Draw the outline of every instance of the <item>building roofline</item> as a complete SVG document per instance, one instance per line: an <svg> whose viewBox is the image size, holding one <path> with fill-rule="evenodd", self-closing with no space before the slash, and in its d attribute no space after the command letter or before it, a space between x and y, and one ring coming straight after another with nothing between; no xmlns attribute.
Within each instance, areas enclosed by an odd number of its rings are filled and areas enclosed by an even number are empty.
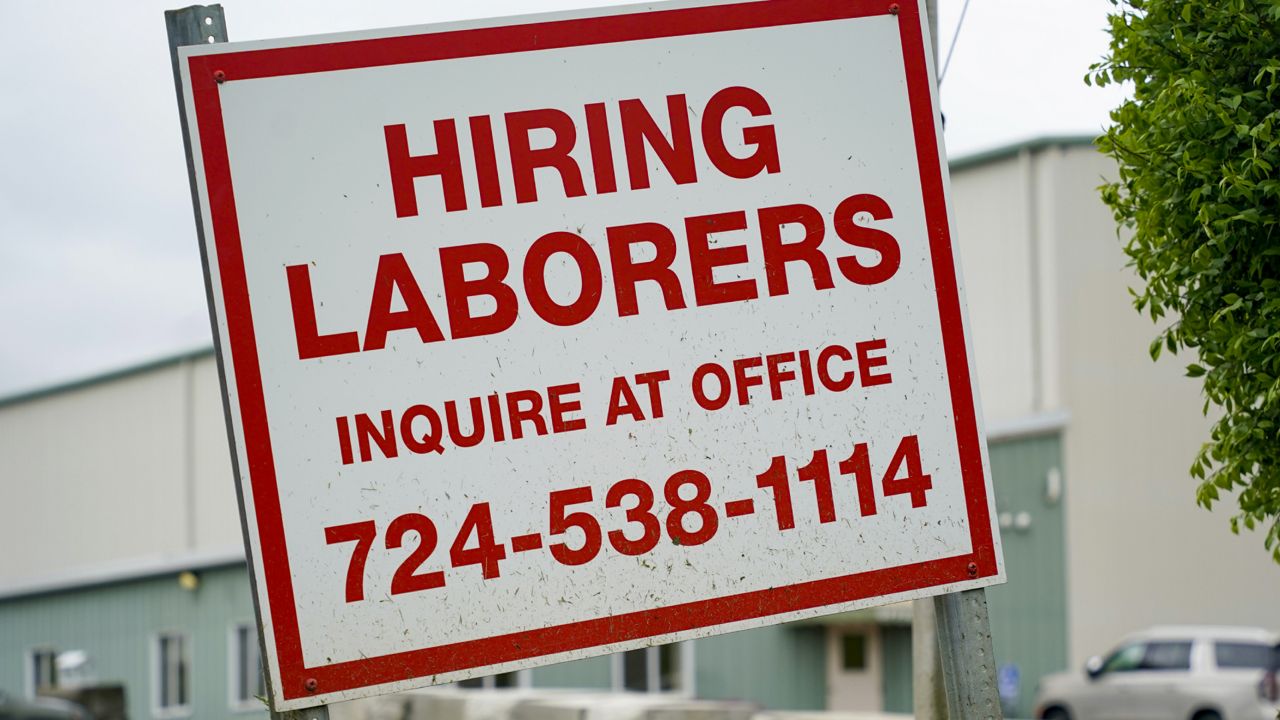
<svg viewBox="0 0 1280 720"><path fill-rule="evenodd" d="M125 378L167 366L212 355L214 351L211 345L201 347L65 382L24 391L5 397L0 397L0 408L6 407ZM1055 146L1077 147L1095 145L1096 136L1083 134L1071 135L1050 135L1031 138L954 158L948 160L950 171L955 172L1014 157L1024 150L1033 152Z"/></svg>
<svg viewBox="0 0 1280 720"><path fill-rule="evenodd" d="M1097 135L1076 134L1078 135L1050 135L1031 138L977 152L948 159L949 169L954 172L971 168L1014 157L1023 151L1035 152L1047 148L1057 146L1079 147L1084 146L1092 146L1096 144Z"/></svg>
<svg viewBox="0 0 1280 720"><path fill-rule="evenodd" d="M175 555L150 556L110 562L91 567L76 568L36 578L0 583L0 602L18 598L55 593L146 579L188 571L198 571L245 564L244 550L236 548L213 551L193 552Z"/></svg>
<svg viewBox="0 0 1280 720"><path fill-rule="evenodd" d="M87 388L170 366L213 355L212 345L197 348L122 367L60 383L19 392L15 394L0 398L0 408L11 406L59 394Z"/></svg>
<svg viewBox="0 0 1280 720"><path fill-rule="evenodd" d="M1066 429L1070 420L1070 413L1063 409L1059 409L1026 415L1005 420L987 423L984 429L988 442L996 442L1061 433Z"/></svg>

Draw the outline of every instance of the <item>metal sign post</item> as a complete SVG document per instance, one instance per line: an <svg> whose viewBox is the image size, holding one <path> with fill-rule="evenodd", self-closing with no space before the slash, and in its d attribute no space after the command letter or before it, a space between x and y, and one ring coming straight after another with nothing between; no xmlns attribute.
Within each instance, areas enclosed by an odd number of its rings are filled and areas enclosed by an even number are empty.
<svg viewBox="0 0 1280 720"><path fill-rule="evenodd" d="M192 199L196 230L207 280L208 261L203 240L204 228L200 206L185 103L179 67L178 48L185 46L224 43L228 41L224 10L220 4L196 5L164 12L180 122ZM281 712L271 711L271 720L329 720L328 705ZM211 315L213 311L212 289L206 281L206 289ZM259 625L260 658L265 650L264 639ZM219 375L224 375L221 357L217 355ZM251 562L248 566L252 586L255 583ZM216 337L217 324L211 323ZM255 607L257 602L257 594L253 593ZM232 441L233 465L235 447ZM270 683L269 674L265 682ZM229 441L231 431L228 425Z"/></svg>
<svg viewBox="0 0 1280 720"><path fill-rule="evenodd" d="M1003 716L996 680L996 670L985 589L980 588L935 596L934 601L942 674L946 690L949 717L956 720L1000 720Z"/></svg>
<svg viewBox="0 0 1280 720"><path fill-rule="evenodd" d="M922 0L675 1L664 3L209 47L222 18L195 7L168 16L243 528L273 710L321 719L325 704L950 592L973 591L1005 579L946 191L946 167ZM944 661L960 686L979 674L985 634L969 611L939 611Z"/></svg>
<svg viewBox="0 0 1280 720"><path fill-rule="evenodd" d="M913 671L916 682L925 686L916 688L915 709L918 720L940 720L947 716L959 720L998 720L1004 716L999 697L985 588L934 596L931 607L923 601L916 602L920 607L914 618L926 628L913 627L913 632L926 632L930 637L921 642L913 642L913 660L926 666ZM937 0L925 0L932 53L936 73L939 47ZM944 716L937 697L940 691L935 673L940 673L945 690L946 706Z"/></svg>

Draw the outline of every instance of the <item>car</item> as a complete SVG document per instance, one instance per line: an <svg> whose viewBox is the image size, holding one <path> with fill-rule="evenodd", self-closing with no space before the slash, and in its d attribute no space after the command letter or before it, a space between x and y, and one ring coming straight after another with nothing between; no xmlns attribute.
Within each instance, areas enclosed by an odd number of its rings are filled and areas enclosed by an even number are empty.
<svg viewBox="0 0 1280 720"><path fill-rule="evenodd" d="M1280 669L1280 637L1260 628L1209 626L1161 626L1125 637L1108 655L1091 657L1082 672L1065 672L1044 676L1036 692L1035 718L1045 720L1276 720L1280 714L1276 677Z"/></svg>
<svg viewBox="0 0 1280 720"><path fill-rule="evenodd" d="M1271 663L1264 675L1260 685L1259 695L1265 700L1280 706L1280 643L1273 650ZM1280 720L1280 713L1277 713L1277 720Z"/></svg>
<svg viewBox="0 0 1280 720"><path fill-rule="evenodd" d="M32 700L24 700L7 694L0 689L0 720L92 720L90 714L82 707L69 701L57 698L39 697Z"/></svg>

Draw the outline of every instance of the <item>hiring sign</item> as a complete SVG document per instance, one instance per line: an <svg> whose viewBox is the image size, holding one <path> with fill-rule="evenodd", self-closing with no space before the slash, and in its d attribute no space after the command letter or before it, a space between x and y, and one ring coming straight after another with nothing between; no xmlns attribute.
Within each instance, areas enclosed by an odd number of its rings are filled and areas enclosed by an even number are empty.
<svg viewBox="0 0 1280 720"><path fill-rule="evenodd" d="M287 710L997 583L1003 574L950 222L936 97L922 13L916 3L872 0L770 0L735 4L663 4L335 36L185 48L181 60L218 345L274 707Z"/></svg>

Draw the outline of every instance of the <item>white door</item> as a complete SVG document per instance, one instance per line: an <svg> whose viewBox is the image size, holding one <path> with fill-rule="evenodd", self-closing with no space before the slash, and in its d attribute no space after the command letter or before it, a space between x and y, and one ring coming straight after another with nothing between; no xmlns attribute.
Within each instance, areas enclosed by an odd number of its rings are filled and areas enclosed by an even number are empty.
<svg viewBox="0 0 1280 720"><path fill-rule="evenodd" d="M883 708L882 676L879 628L873 625L844 626L838 625L828 628L827 679L828 692L827 710L853 712L881 712Z"/></svg>

